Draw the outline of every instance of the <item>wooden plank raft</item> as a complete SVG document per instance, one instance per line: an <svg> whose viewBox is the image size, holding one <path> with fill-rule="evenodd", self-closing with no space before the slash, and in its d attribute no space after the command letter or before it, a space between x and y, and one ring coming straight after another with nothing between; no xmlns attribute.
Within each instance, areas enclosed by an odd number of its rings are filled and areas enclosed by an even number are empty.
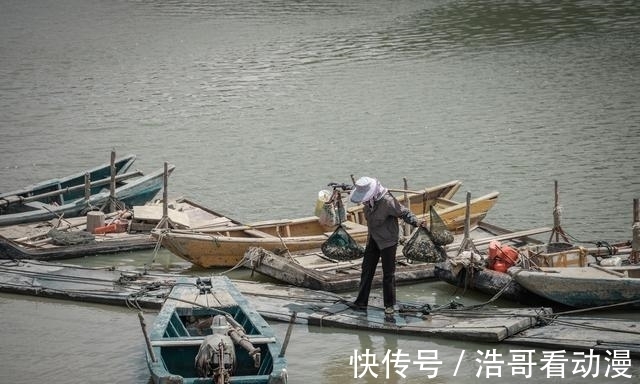
<svg viewBox="0 0 640 384"><path fill-rule="evenodd" d="M324 327L332 327L375 331L415 336L443 337L448 339L469 340L483 342L498 342L536 325L539 309L531 308L511 308L507 309L493 308L488 308L480 310L454 309L414 311L404 312L398 311L393 315L385 315L381 305L371 306L365 311L359 311L353 310L343 303L339 303L323 308L310 316L308 320L309 324Z"/></svg>
<svg viewBox="0 0 640 384"><path fill-rule="evenodd" d="M590 317L575 318L562 315L557 318L549 310L538 308L514 308L504 309L484 307L480 309L467 308L430 310L426 305L407 304L410 311L397 313L390 318L385 318L380 297L372 295L367 312L350 309L346 304L351 299L333 293L289 286L242 280L232 280L236 287L250 303L266 320L289 321L294 314L297 323L305 323L321 327L366 330L385 333L487 342L504 342L514 344L558 349L597 350L626 349L634 356L640 356L640 331L634 321ZM0 291L5 292L77 301L134 307L159 308L180 275L93 268L31 261L12 262L4 261L0 263ZM538 324L539 320L553 320L546 324Z"/></svg>
<svg viewBox="0 0 640 384"><path fill-rule="evenodd" d="M561 316L551 322L541 327L527 329L505 340L506 343L534 346L551 350L563 349L572 350L587 350L592 349L599 352L603 352L615 350L629 350L631 355L640 356L640 328L637 321L628 321L616 319L570 316Z"/></svg>

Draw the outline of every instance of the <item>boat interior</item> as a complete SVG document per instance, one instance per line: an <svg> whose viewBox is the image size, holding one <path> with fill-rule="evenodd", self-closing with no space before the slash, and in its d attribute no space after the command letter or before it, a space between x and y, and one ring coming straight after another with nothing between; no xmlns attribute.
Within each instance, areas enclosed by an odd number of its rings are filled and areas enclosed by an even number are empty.
<svg viewBox="0 0 640 384"><path fill-rule="evenodd" d="M212 334L211 324L214 316L222 314L231 316L237 323L243 327L248 339L256 348L260 349L261 359L259 367L255 367L254 360L245 349L237 345L235 347L235 353L236 365L231 377L231 382L243 376L269 375L273 368L272 356L268 347L268 343L274 343L275 339L262 336L260 332L238 305L221 308L176 308L168 322L162 341L154 340L152 345L160 347L162 358L166 365L167 371L183 377L198 377L197 370L195 363L200 346L205 337Z"/></svg>

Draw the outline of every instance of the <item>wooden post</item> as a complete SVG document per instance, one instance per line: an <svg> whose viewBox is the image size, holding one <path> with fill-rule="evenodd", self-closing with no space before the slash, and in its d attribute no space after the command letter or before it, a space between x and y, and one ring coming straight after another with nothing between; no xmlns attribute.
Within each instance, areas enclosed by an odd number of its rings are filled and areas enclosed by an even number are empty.
<svg viewBox="0 0 640 384"><path fill-rule="evenodd" d="M163 187L163 214L164 228L168 228L168 176L169 178L168 169L168 164L166 161L164 164Z"/></svg>
<svg viewBox="0 0 640 384"><path fill-rule="evenodd" d="M632 250L629 259L630 263L635 264L640 263L640 210L639 199L633 199L633 214L632 237Z"/></svg>
<svg viewBox="0 0 640 384"><path fill-rule="evenodd" d="M560 227L560 225L559 204L558 181L554 179L554 209L553 213L554 225L554 230L556 238L555 241L559 243L559 233L555 230ZM552 235L553 237L553 233L552 231Z"/></svg>
<svg viewBox="0 0 640 384"><path fill-rule="evenodd" d="M466 239L470 239L470 209L471 193L467 190L466 199L465 219L464 238Z"/></svg>
<svg viewBox="0 0 640 384"><path fill-rule="evenodd" d="M458 256L464 251L473 250L477 252L475 245L471 239L470 234L470 217L471 193L467 190L466 201L465 218L464 231L464 235L457 253ZM473 262L473 255L471 255L471 262Z"/></svg>
<svg viewBox="0 0 640 384"><path fill-rule="evenodd" d="M85 185L84 192L84 197L87 202L90 198L91 194L91 186L90 173L86 172L84 176Z"/></svg>
<svg viewBox="0 0 640 384"><path fill-rule="evenodd" d="M568 238L561 226L560 210L561 210L559 203L559 193L558 182L556 179L554 182L554 186L555 200L553 214L554 221L554 225L549 239L549 243L551 243L555 233L555 242L560 242L560 236L562 236L563 240L570 244L570 242Z"/></svg>
<svg viewBox="0 0 640 384"><path fill-rule="evenodd" d="M116 201L115 192L116 184L115 180L116 174L115 164L116 152L112 150L111 154L110 169L111 178L110 189L110 212L115 212L116 208Z"/></svg>

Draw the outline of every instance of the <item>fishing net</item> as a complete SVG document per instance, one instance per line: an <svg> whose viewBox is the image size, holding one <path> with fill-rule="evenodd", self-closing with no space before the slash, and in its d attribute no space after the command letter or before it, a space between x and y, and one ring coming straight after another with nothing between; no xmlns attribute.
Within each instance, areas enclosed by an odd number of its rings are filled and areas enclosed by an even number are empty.
<svg viewBox="0 0 640 384"><path fill-rule="evenodd" d="M437 245L442 246L452 243L454 241L454 237L452 233L448 230L447 226L437 213L432 205L430 208L430 230L433 242Z"/></svg>
<svg viewBox="0 0 640 384"><path fill-rule="evenodd" d="M338 225L338 226L328 239L321 245L321 249L324 255L332 259L340 261L344 261L357 259L363 257L364 253L364 248L357 243L349 234L342 225Z"/></svg>
<svg viewBox="0 0 640 384"><path fill-rule="evenodd" d="M406 243L403 248L403 255L410 260L434 263L444 261L446 258L446 254L443 248L435 243L432 238L430 231L426 228L422 227L418 227L418 228Z"/></svg>
<svg viewBox="0 0 640 384"><path fill-rule="evenodd" d="M63 246L68 245L86 244L90 244L95 243L95 236L88 232L84 231L77 231L69 232L63 231L56 229L51 229L48 234L54 244Z"/></svg>

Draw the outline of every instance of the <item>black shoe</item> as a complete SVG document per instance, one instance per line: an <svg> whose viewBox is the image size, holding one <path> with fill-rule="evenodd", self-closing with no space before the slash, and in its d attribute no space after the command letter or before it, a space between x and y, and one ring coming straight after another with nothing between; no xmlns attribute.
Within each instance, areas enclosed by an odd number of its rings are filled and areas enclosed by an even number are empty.
<svg viewBox="0 0 640 384"><path fill-rule="evenodd" d="M346 305L350 308L354 310L361 311L366 311L367 309L367 305L360 304L353 302L346 302Z"/></svg>

